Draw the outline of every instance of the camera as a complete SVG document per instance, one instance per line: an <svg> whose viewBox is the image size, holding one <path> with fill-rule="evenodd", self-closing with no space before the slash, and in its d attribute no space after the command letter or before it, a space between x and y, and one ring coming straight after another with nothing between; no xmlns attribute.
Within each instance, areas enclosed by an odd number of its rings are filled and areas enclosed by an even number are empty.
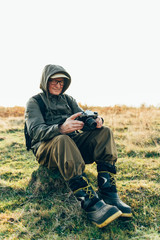
<svg viewBox="0 0 160 240"><path fill-rule="evenodd" d="M95 120L98 116L98 113L97 112L93 112L89 110L84 111L86 112L82 112L82 114L76 119L85 123L84 124L83 130L94 130L96 128L97 124Z"/></svg>

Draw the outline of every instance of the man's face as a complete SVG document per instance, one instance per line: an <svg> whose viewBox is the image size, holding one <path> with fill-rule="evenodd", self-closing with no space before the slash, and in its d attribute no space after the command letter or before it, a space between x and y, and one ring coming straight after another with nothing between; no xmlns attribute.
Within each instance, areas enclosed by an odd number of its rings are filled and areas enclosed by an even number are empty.
<svg viewBox="0 0 160 240"><path fill-rule="evenodd" d="M53 79L51 78L48 82L48 87L49 93L55 95L59 95L62 91L64 84L64 78L57 78Z"/></svg>

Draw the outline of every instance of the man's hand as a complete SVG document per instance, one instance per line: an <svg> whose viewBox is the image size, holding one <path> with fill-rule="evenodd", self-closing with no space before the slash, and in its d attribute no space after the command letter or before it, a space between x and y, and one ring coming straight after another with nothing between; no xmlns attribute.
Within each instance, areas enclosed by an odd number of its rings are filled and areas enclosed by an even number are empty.
<svg viewBox="0 0 160 240"><path fill-rule="evenodd" d="M99 115L95 120L97 124L96 128L101 128L103 126L103 122L101 117Z"/></svg>
<svg viewBox="0 0 160 240"><path fill-rule="evenodd" d="M84 124L82 121L75 120L76 118L82 114L82 112L77 112L79 113L74 114L68 118L66 120L60 127L60 133L65 134L73 132L77 130L81 130L83 128Z"/></svg>

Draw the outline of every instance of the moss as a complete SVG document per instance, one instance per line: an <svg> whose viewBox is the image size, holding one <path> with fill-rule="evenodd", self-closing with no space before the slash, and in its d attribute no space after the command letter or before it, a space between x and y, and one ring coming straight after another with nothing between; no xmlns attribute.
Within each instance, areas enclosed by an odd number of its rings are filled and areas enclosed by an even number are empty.
<svg viewBox="0 0 160 240"><path fill-rule="evenodd" d="M53 172L49 170L46 167L40 166L39 167L36 171L35 170L32 174L31 179L26 189L27 193L36 196L46 196L51 193L55 192L57 193L58 191L65 192L67 191L67 187L66 183L59 173L60 172L55 170L54 172Z"/></svg>

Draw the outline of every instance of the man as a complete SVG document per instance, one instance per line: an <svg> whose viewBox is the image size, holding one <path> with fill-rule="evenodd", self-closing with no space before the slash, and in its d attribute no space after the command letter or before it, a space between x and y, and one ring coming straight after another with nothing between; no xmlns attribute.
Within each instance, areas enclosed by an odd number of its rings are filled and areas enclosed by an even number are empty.
<svg viewBox="0 0 160 240"><path fill-rule="evenodd" d="M27 104L26 109L25 118L29 134L32 139L31 147L39 164L43 165L52 170L58 168L63 178L68 182L69 186L78 200L81 202L81 206L84 210L91 221L99 227L102 228L114 220L119 217L131 217L131 208L120 200L117 193L114 176L116 173L115 163L117 159L117 153L112 131L107 127L103 126L103 121L101 117L97 117L95 120L97 124L96 129L89 131L83 131L84 127L84 122L77 119L83 111L78 105L76 101L70 96L65 93L71 82L71 77L63 67L56 65L47 65L44 69L41 80L40 87L43 92L39 94L45 105L45 113L43 116L38 103L34 97L30 98ZM92 163L96 161L98 174L98 193L95 192L89 182L86 175L84 174L85 164Z"/></svg>

